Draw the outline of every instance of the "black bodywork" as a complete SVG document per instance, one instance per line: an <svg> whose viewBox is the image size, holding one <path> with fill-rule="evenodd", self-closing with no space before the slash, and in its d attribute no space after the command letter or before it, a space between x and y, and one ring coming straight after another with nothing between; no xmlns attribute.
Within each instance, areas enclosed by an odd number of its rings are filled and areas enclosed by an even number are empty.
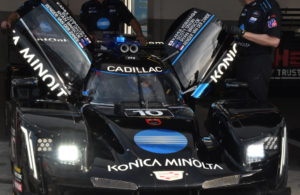
<svg viewBox="0 0 300 195"><path fill-rule="evenodd" d="M183 193L208 194L228 190L238 193L241 188L257 191L286 192L287 166L286 125L283 118L274 106L259 103L253 99L237 99L217 100L212 102L207 116L203 116L195 107L193 99L201 100L210 88L220 83L238 53L235 43L231 37L222 30L222 23L214 15L202 10L192 9L183 14L174 24L169 32L162 52L164 57L154 55L160 48L154 42L135 51L138 43L123 36L105 35L102 41L90 48L91 42L61 2L56 0L49 0L26 15L16 24L12 32L12 41L28 67L11 67L11 76L10 99L7 103L7 127L11 133L11 156L14 178L14 194L75 194L123 192L124 194ZM245 85L231 80L226 86L237 89ZM199 125L200 121L205 121L205 125Z"/></svg>

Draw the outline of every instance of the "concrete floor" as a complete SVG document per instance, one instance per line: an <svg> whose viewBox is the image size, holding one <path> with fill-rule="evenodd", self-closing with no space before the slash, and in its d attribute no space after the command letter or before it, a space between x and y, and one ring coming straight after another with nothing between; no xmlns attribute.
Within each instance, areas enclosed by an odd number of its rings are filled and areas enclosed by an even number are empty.
<svg viewBox="0 0 300 195"><path fill-rule="evenodd" d="M292 195L300 195L300 125L299 121L300 111L300 105L299 98L272 98L271 102L279 107L282 112L283 116L285 116L288 126L290 136L289 137L289 175L288 186L290 186L292 190ZM1 155L0 162L0 195L11 195L12 193L11 188L12 190L11 177L10 167L9 160L9 148L7 139L0 139L0 157Z"/></svg>

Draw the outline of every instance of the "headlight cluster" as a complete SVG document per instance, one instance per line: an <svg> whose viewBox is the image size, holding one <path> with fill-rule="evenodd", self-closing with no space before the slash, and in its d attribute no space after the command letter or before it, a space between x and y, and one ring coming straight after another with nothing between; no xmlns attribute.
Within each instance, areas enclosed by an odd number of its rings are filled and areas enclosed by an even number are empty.
<svg viewBox="0 0 300 195"><path fill-rule="evenodd" d="M37 145L36 149L39 153L47 155L48 154L54 158L62 164L71 165L76 165L80 162L81 154L79 147L75 144L64 144L54 143L55 141L51 138L38 138L37 141Z"/></svg>
<svg viewBox="0 0 300 195"><path fill-rule="evenodd" d="M80 152L77 146L75 145L60 145L58 148L57 153L58 151L58 160L63 164L74 165L80 162Z"/></svg>
<svg viewBox="0 0 300 195"><path fill-rule="evenodd" d="M40 152L51 152L53 149L53 140L50 138L39 138L37 141L37 151Z"/></svg>
<svg viewBox="0 0 300 195"><path fill-rule="evenodd" d="M260 142L253 143L247 146L246 149L246 163L249 164L255 163L257 162L261 162L263 160L265 156L264 143L263 141L258 141Z"/></svg>
<svg viewBox="0 0 300 195"><path fill-rule="evenodd" d="M260 141L252 143L247 145L245 150L246 156L246 164L250 165L251 164L260 162L264 160L267 151L277 151L279 148L279 138L276 136L270 136L263 139Z"/></svg>

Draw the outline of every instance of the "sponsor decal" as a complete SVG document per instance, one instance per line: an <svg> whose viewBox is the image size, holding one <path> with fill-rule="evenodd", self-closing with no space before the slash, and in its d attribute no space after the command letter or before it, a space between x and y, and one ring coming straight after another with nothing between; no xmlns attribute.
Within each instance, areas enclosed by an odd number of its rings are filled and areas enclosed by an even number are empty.
<svg viewBox="0 0 300 195"><path fill-rule="evenodd" d="M173 117L173 115L169 110L165 109L125 109L125 115L128 117L152 117L150 118L156 117L160 117L158 118L165 117Z"/></svg>
<svg viewBox="0 0 300 195"><path fill-rule="evenodd" d="M252 17L249 19L249 23L250 23L254 24L257 20L257 18L256 17Z"/></svg>
<svg viewBox="0 0 300 195"><path fill-rule="evenodd" d="M89 14L96 13L98 13L97 8L95 7L90 7L88 11Z"/></svg>
<svg viewBox="0 0 300 195"><path fill-rule="evenodd" d="M269 29L274 28L278 26L277 22L275 18L271 18L268 22L268 27Z"/></svg>
<svg viewBox="0 0 300 195"><path fill-rule="evenodd" d="M50 24L46 22L41 22L40 25L40 29L45 32L48 33L52 31L52 28Z"/></svg>
<svg viewBox="0 0 300 195"><path fill-rule="evenodd" d="M157 180L170 181L174 181L183 179L183 175L184 171L155 171L153 172L156 177Z"/></svg>
<svg viewBox="0 0 300 195"><path fill-rule="evenodd" d="M189 46L202 31L205 27L211 20L213 17L211 14L207 13L203 16L200 16L199 11L195 10L191 12L191 13L180 27L172 38L170 38L171 40L168 45L175 48L180 51L184 52L184 49L188 48ZM173 62L172 64L174 65L178 59L182 56L183 52L177 56L177 57Z"/></svg>
<svg viewBox="0 0 300 195"><path fill-rule="evenodd" d="M184 168L189 167L193 167L204 170L224 170L222 169L224 168L217 164L212 163L208 163L202 162L196 159L191 159L193 158L187 159L180 158L176 159L166 159L162 161L160 161L156 159L147 159L141 160L143 159L138 159L133 162L130 162L126 164L114 165L108 165L107 168L108 172L124 172L133 170L145 167L158 167L162 168L179 167Z"/></svg>
<svg viewBox="0 0 300 195"><path fill-rule="evenodd" d="M236 58L237 50L237 44L235 43L232 48L232 49L228 51L224 58L223 58L221 62L217 67L212 76L210 77L213 82L218 83L219 79L224 75L224 70L225 72L234 60Z"/></svg>
<svg viewBox="0 0 300 195"><path fill-rule="evenodd" d="M154 73L159 73L163 72L162 67L140 67L122 66L108 66L107 69L108 72L122 73L126 73L130 74L135 73L141 74Z"/></svg>
<svg viewBox="0 0 300 195"><path fill-rule="evenodd" d="M159 119L145 119L148 125L156 126L160 126L162 123L163 122Z"/></svg>
<svg viewBox="0 0 300 195"><path fill-rule="evenodd" d="M254 11L253 14L253 16L257 18L261 16L259 15L261 15L259 11Z"/></svg>
<svg viewBox="0 0 300 195"><path fill-rule="evenodd" d="M61 2L56 2L57 9L55 9L49 4L48 3L42 4L43 7L47 9L48 12L52 14L52 15L63 27L78 44L80 43L80 39L83 38L87 39L90 43L92 43L91 42L88 37L78 24L74 19L69 13Z"/></svg>
<svg viewBox="0 0 300 195"><path fill-rule="evenodd" d="M138 133L134 136L134 141L140 148L144 150L152 153L163 154L169 154L178 152L182 150L187 146L188 142L187 138L182 134L176 131L163 129L148 129L150 130L145 130Z"/></svg>
<svg viewBox="0 0 300 195"><path fill-rule="evenodd" d="M46 69L40 59L38 59L34 53L32 53L30 48L28 46L27 48L21 49L19 52L23 58L23 59L27 61L27 62L33 69L42 80L43 81L45 82L48 88L52 91L58 91L57 94L58 97L66 96L68 95L67 93L56 80L56 78L54 75L50 74L48 69ZM15 36L13 37L14 45L17 46L20 40L20 36ZM15 31L12 32L15 33Z"/></svg>
<svg viewBox="0 0 300 195"><path fill-rule="evenodd" d="M117 10L115 8L111 8L110 10L109 8L109 13L112 14L116 13Z"/></svg>
<svg viewBox="0 0 300 195"><path fill-rule="evenodd" d="M19 173L15 171L14 170L14 175L16 180L20 182L22 181L22 175Z"/></svg>
<svg viewBox="0 0 300 195"><path fill-rule="evenodd" d="M102 18L98 19L98 20L96 24L97 28L101 30L105 30L109 28L111 24L108 18Z"/></svg>
<svg viewBox="0 0 300 195"><path fill-rule="evenodd" d="M21 173L21 169L16 165L14 165L14 171L18 172L16 173Z"/></svg>
<svg viewBox="0 0 300 195"><path fill-rule="evenodd" d="M159 41L151 41L147 42L147 45L163 45L166 43Z"/></svg>
<svg viewBox="0 0 300 195"><path fill-rule="evenodd" d="M22 184L19 182L15 180L14 183L14 188L18 191L22 193L23 187L22 189Z"/></svg>
<svg viewBox="0 0 300 195"><path fill-rule="evenodd" d="M58 43L64 43L68 42L68 40L64 38L60 39L61 38L38 38L35 40L43 42Z"/></svg>

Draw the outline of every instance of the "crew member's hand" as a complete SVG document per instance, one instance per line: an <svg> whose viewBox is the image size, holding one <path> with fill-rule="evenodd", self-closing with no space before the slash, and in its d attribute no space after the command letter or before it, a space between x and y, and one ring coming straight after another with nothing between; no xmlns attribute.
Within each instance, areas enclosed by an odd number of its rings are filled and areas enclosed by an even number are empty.
<svg viewBox="0 0 300 195"><path fill-rule="evenodd" d="M11 28L11 25L8 21L4 20L3 22L2 20L1 27L2 30L7 30Z"/></svg>
<svg viewBox="0 0 300 195"><path fill-rule="evenodd" d="M223 25L223 27L224 31L233 35L235 35L239 37L242 37L244 35L245 31L246 30L243 30L236 26Z"/></svg>
<svg viewBox="0 0 300 195"><path fill-rule="evenodd" d="M138 36L137 35L136 40L140 42L143 47L146 43L146 38L143 36Z"/></svg>

